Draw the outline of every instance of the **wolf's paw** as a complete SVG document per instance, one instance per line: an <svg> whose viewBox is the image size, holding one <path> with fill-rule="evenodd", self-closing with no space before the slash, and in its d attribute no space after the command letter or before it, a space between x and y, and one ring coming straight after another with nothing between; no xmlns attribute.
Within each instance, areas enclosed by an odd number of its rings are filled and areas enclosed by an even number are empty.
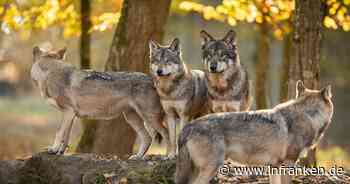
<svg viewBox="0 0 350 184"><path fill-rule="evenodd" d="M136 155L132 155L127 159L132 160L137 160L142 159L142 156L135 154Z"/></svg>
<svg viewBox="0 0 350 184"><path fill-rule="evenodd" d="M62 143L60 144L55 146L55 145L48 148L48 153L50 154L63 155L68 146L67 145L67 144Z"/></svg>
<svg viewBox="0 0 350 184"><path fill-rule="evenodd" d="M175 159L176 158L176 154L175 153L171 153L166 157L169 159Z"/></svg>

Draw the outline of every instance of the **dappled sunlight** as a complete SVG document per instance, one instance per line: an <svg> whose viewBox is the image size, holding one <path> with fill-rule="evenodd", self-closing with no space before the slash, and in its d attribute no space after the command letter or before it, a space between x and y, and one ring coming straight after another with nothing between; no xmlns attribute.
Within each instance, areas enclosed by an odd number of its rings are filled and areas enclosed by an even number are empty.
<svg viewBox="0 0 350 184"><path fill-rule="evenodd" d="M339 146L330 146L327 148L317 150L317 154L316 155L319 167L320 166L322 166L326 168L331 168L335 166L342 167L343 167L348 170L350 170L350 153L346 151L346 150Z"/></svg>

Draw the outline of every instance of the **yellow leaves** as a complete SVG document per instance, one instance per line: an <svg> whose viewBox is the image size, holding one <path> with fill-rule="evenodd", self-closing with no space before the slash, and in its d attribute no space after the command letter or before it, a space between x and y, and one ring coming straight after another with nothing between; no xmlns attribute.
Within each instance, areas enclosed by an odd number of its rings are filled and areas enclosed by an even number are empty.
<svg viewBox="0 0 350 184"><path fill-rule="evenodd" d="M246 22L258 24L267 24L270 26L274 36L279 39L290 32L292 24L291 19L295 9L295 0L223 0L221 4L215 7L189 1L183 1L180 5L180 9L181 9L187 12L194 12L199 14L208 20L211 19L227 23L232 26L236 26L239 22ZM323 23L327 29L337 29L341 28L345 31L350 31L350 16L348 11L350 10L350 0L324 0L327 7L327 11L328 15L324 17Z"/></svg>
<svg viewBox="0 0 350 184"><path fill-rule="evenodd" d="M218 5L220 6L217 6L216 11L221 14L228 14L229 12L229 10L227 9L228 8L222 5Z"/></svg>
<svg viewBox="0 0 350 184"><path fill-rule="evenodd" d="M338 0L327 0L326 3L328 5L330 5L336 2Z"/></svg>
<svg viewBox="0 0 350 184"><path fill-rule="evenodd" d="M324 26L330 29L336 29L341 28L345 31L350 31L350 21L348 9L350 8L349 6L350 4L350 0L327 0L326 3L328 11L328 15L325 17L323 22Z"/></svg>
<svg viewBox="0 0 350 184"><path fill-rule="evenodd" d="M231 17L228 18L228 23L232 26L236 26L237 24L237 23L236 19L235 19Z"/></svg>
<svg viewBox="0 0 350 184"><path fill-rule="evenodd" d="M324 25L328 28L337 29L338 27L334 19L333 19L328 16L327 15L324 19Z"/></svg>
<svg viewBox="0 0 350 184"><path fill-rule="evenodd" d="M222 8L222 6L215 9L214 7L210 6L205 6L198 3L186 1L182 2L181 2L179 6L180 8L181 9L185 11L191 11L196 12L202 14L205 19L208 20L214 19L215 20L223 21L224 19L225 18L221 15L226 13L228 13L227 12L223 6Z"/></svg>
<svg viewBox="0 0 350 184"><path fill-rule="evenodd" d="M281 29L276 29L273 33L276 38L280 40L283 39L283 33Z"/></svg>
<svg viewBox="0 0 350 184"><path fill-rule="evenodd" d="M329 13L330 15L334 15L337 11L340 6L340 4L341 3L337 2L332 4L330 10L329 8Z"/></svg>
<svg viewBox="0 0 350 184"><path fill-rule="evenodd" d="M182 2L181 2L179 6L180 8L181 9L187 11L189 11L202 12L202 11L204 7L204 6L198 3L197 3L186 1Z"/></svg>
<svg viewBox="0 0 350 184"><path fill-rule="evenodd" d="M184 1L178 6L183 10L189 12L194 12L199 14L207 20L211 19L227 23L232 26L236 26L240 22L246 22L260 24L265 22L271 26L273 32L276 37L282 37L286 33L285 29L279 27L290 27L290 18L295 6L293 0L229 0L223 0L221 4L215 7L189 1Z"/></svg>
<svg viewBox="0 0 350 184"><path fill-rule="evenodd" d="M49 28L51 26L59 26L63 27L63 37L69 37L76 36L80 35L81 30L80 25L80 13L75 5L73 0L47 0L42 3L35 6L26 6L26 8L19 8L17 4L11 3L5 11L5 6L0 6L0 15L4 14L2 18L1 30L6 33L10 33L13 31L20 31L20 36L23 40L29 38L32 30L37 29L41 30ZM116 24L120 16L119 12L115 13L104 13L92 17L92 27L90 31L96 30L97 31L103 31L110 28L115 24Z"/></svg>
<svg viewBox="0 0 350 184"><path fill-rule="evenodd" d="M207 20L215 19L216 20L221 20L223 19L220 14L221 13L215 12L217 11L213 8L215 7L207 6L202 9L203 13L203 17Z"/></svg>
<svg viewBox="0 0 350 184"><path fill-rule="evenodd" d="M256 17L255 21L260 24L263 23L263 17L264 16L260 15Z"/></svg>
<svg viewBox="0 0 350 184"><path fill-rule="evenodd" d="M350 22L347 22L343 23L342 27L344 31L350 31Z"/></svg>
<svg viewBox="0 0 350 184"><path fill-rule="evenodd" d="M94 30L100 31L104 31L108 29L113 27L113 25L117 23L120 17L120 13L118 12L116 13L103 13L102 15L93 17L92 19L93 27L91 31Z"/></svg>

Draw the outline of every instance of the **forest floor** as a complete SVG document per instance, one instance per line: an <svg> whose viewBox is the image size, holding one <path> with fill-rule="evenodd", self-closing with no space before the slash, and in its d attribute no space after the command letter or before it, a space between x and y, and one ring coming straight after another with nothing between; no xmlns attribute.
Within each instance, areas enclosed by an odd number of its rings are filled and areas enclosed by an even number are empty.
<svg viewBox="0 0 350 184"><path fill-rule="evenodd" d="M167 159L163 156L155 155L148 155L145 159L139 160L121 160L113 156L100 156L92 154L77 154L60 156L54 155L49 155L46 153L40 153L24 159L7 161L0 161L0 184L25 184L29 183L46 184L54 183L57 184L74 184L78 183L87 184L174 184L173 176L176 168L175 161ZM350 184L350 174L345 172L340 175L335 176L319 175L300 175L293 177L292 184ZM210 183L215 184L236 184L240 183L251 184L268 184L269 180L268 176L231 176L218 174L214 180Z"/></svg>

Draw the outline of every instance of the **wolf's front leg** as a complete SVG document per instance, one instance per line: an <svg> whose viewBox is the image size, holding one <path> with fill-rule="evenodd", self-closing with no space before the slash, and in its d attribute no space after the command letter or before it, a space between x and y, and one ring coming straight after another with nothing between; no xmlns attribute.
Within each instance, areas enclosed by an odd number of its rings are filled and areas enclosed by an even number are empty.
<svg viewBox="0 0 350 184"><path fill-rule="evenodd" d="M278 173L274 175L270 175L269 177L270 181L271 184L291 184L292 182L292 176L287 174L285 175L282 174L282 173ZM295 165L295 161L289 160L285 160L282 164L277 167L280 167L282 165L287 166L287 168L293 168Z"/></svg>
<svg viewBox="0 0 350 184"><path fill-rule="evenodd" d="M69 141L70 134L75 117L75 115L74 111L70 110L63 112L63 120L61 125L57 133L56 134L55 140L53 145L48 148L48 153L53 154L57 154L59 155L64 153L68 145Z"/></svg>
<svg viewBox="0 0 350 184"><path fill-rule="evenodd" d="M170 115L167 116L167 121L170 143L168 149L168 157L170 158L174 158L176 155L177 146L176 131L176 118L174 116Z"/></svg>
<svg viewBox="0 0 350 184"><path fill-rule="evenodd" d="M140 138L141 144L138 151L136 155L132 155L129 159L138 159L143 157L149 148L151 144L152 140L152 138L149 134L144 124L143 119L134 111L136 110L129 110L123 113L126 120L130 125L137 133L139 138Z"/></svg>
<svg viewBox="0 0 350 184"><path fill-rule="evenodd" d="M184 115L185 116L181 116L180 123L180 133L184 127L188 122L189 124L190 118L189 117Z"/></svg>

